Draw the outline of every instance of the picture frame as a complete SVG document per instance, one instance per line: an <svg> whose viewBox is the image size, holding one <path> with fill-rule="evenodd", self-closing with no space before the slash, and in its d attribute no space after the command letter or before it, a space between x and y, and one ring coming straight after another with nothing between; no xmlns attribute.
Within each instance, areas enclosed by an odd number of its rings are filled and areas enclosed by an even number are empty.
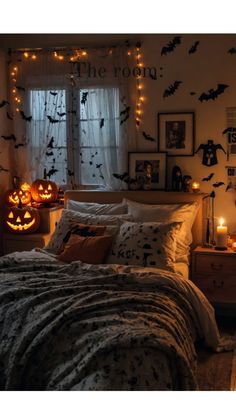
<svg viewBox="0 0 236 419"><path fill-rule="evenodd" d="M195 116L194 112L162 112L158 114L158 152L166 152L168 156L194 156L195 138Z"/></svg>
<svg viewBox="0 0 236 419"><path fill-rule="evenodd" d="M128 167L129 175L132 179L136 179L133 185L130 182L129 189L142 190L166 190L167 161L165 152L161 153L151 152L129 152L128 161Z"/></svg>

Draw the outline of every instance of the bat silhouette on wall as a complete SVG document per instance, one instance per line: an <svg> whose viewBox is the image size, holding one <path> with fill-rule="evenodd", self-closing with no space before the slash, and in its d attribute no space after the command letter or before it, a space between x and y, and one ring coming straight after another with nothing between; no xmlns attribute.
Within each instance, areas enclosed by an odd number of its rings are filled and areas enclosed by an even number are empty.
<svg viewBox="0 0 236 419"><path fill-rule="evenodd" d="M182 82L183 81L175 81L174 83L169 86L168 87L164 92L163 94L163 98L168 97L174 94L178 88L179 86Z"/></svg>
<svg viewBox="0 0 236 419"><path fill-rule="evenodd" d="M59 93L50 91L50 95L55 96Z"/></svg>
<svg viewBox="0 0 236 419"><path fill-rule="evenodd" d="M0 108L5 107L3 106L9 105L9 102L5 100L2 100L0 103Z"/></svg>
<svg viewBox="0 0 236 419"><path fill-rule="evenodd" d="M100 127L101 129L104 125L104 119L103 117L100 121Z"/></svg>
<svg viewBox="0 0 236 419"><path fill-rule="evenodd" d="M66 113L65 112L59 113L61 112L57 112L57 115L60 117L62 117L66 115Z"/></svg>
<svg viewBox="0 0 236 419"><path fill-rule="evenodd" d="M232 47L233 48L230 48L227 52L231 54L236 54L236 48Z"/></svg>
<svg viewBox="0 0 236 419"><path fill-rule="evenodd" d="M198 44L199 46L199 41L196 41L191 47L188 52L190 54L192 54L196 52L197 50Z"/></svg>
<svg viewBox="0 0 236 419"><path fill-rule="evenodd" d="M13 120L13 117L7 112L6 114L8 119L11 120Z"/></svg>
<svg viewBox="0 0 236 419"><path fill-rule="evenodd" d="M96 164L96 168L98 169L104 164Z"/></svg>
<svg viewBox="0 0 236 419"><path fill-rule="evenodd" d="M192 92L191 90L190 95L195 95L197 93L193 91Z"/></svg>
<svg viewBox="0 0 236 419"><path fill-rule="evenodd" d="M16 85L18 86L15 86L17 90L24 91L25 91L25 88L22 86Z"/></svg>
<svg viewBox="0 0 236 419"><path fill-rule="evenodd" d="M67 172L69 176L74 176L74 172L73 172L69 169L67 169Z"/></svg>
<svg viewBox="0 0 236 419"><path fill-rule="evenodd" d="M210 175L202 179L202 181L210 181L214 175L214 173L210 173Z"/></svg>
<svg viewBox="0 0 236 419"><path fill-rule="evenodd" d="M221 144L214 144L214 141L210 139L209 139L207 143L208 144L200 144L200 145L196 151L195 153L200 152L198 151L203 150L202 164L209 167L214 165L218 164L217 155L217 150L222 150L226 155L226 153Z"/></svg>
<svg viewBox="0 0 236 419"><path fill-rule="evenodd" d="M81 104L85 105L87 100L88 94L88 92L83 92L82 95Z"/></svg>
<svg viewBox="0 0 236 419"><path fill-rule="evenodd" d="M31 122L32 118L32 116L27 117L24 112L24 110L23 112L21 109L20 114L23 120L28 121L26 122Z"/></svg>
<svg viewBox="0 0 236 419"><path fill-rule="evenodd" d="M54 155L54 154L51 150L50 152L46 152L46 156L49 156L47 157L52 156Z"/></svg>
<svg viewBox="0 0 236 419"><path fill-rule="evenodd" d="M127 106L125 109L120 112L120 117L122 118L124 118L120 120L120 125L122 124L129 118L130 114L130 106Z"/></svg>
<svg viewBox="0 0 236 419"><path fill-rule="evenodd" d="M173 38L167 45L163 47L161 51L161 55L165 55L169 53L173 52L177 45L181 44L181 36L177 36Z"/></svg>
<svg viewBox="0 0 236 419"><path fill-rule="evenodd" d="M225 185L225 183L220 181L221 182L215 182L213 185L213 187L217 188L223 185Z"/></svg>
<svg viewBox="0 0 236 419"><path fill-rule="evenodd" d="M2 135L1 138L3 138L3 139L8 141L9 140L13 140L15 143L16 139L16 138L14 134L10 134L12 135L6 136Z"/></svg>
<svg viewBox="0 0 236 419"><path fill-rule="evenodd" d="M156 140L148 134L145 134L147 133L143 131L142 134L145 139L149 141L155 142Z"/></svg>
<svg viewBox="0 0 236 419"><path fill-rule="evenodd" d="M19 143L15 145L14 148L19 149L17 148L23 147L27 145L26 143Z"/></svg>
<svg viewBox="0 0 236 419"><path fill-rule="evenodd" d="M49 115L47 115L48 120L49 118L50 123L55 124L53 123L57 123L60 121L58 120L53 118Z"/></svg>
<svg viewBox="0 0 236 419"><path fill-rule="evenodd" d="M199 99L200 102L212 100L214 100L220 95L223 93L224 93L225 89L229 87L228 85L224 84L218 84L217 88L215 89L209 89L207 93L203 92L198 99Z"/></svg>

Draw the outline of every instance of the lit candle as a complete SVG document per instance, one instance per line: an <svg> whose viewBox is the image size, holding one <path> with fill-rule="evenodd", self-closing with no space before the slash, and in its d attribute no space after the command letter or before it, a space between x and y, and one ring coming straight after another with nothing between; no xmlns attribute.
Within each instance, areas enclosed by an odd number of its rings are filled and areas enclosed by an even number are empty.
<svg viewBox="0 0 236 419"><path fill-rule="evenodd" d="M236 242L233 242L232 245L232 249L235 253L236 251Z"/></svg>
<svg viewBox="0 0 236 419"><path fill-rule="evenodd" d="M224 225L224 219L220 217L219 224L217 227L217 228L216 247L219 248L226 249L227 247L227 232L228 230L226 225Z"/></svg>
<svg viewBox="0 0 236 419"><path fill-rule="evenodd" d="M195 192L199 192L200 190L200 183L196 181L195 180L192 184L192 191Z"/></svg>

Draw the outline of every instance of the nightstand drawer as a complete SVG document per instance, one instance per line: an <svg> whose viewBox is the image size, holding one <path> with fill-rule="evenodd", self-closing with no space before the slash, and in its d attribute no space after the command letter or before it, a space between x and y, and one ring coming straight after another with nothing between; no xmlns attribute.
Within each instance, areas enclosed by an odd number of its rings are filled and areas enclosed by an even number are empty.
<svg viewBox="0 0 236 419"><path fill-rule="evenodd" d="M227 289L231 290L236 289L236 280L235 275L227 276L223 275L205 276L205 277L201 275L199 276L195 276L195 280L194 281L197 286L201 289L209 290L210 288L211 290L218 289Z"/></svg>
<svg viewBox="0 0 236 419"><path fill-rule="evenodd" d="M223 275L221 276L228 275L235 275L236 271L236 257L227 257L226 259L224 255L214 255L196 254L194 264L194 270L195 274L200 275Z"/></svg>

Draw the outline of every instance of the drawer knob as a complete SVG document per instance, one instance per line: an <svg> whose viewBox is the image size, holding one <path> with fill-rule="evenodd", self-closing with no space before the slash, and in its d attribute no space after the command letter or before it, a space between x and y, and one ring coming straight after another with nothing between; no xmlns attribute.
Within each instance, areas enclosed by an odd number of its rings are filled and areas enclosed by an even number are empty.
<svg viewBox="0 0 236 419"><path fill-rule="evenodd" d="M211 263L211 267L213 271L214 270L217 271L222 270L223 265L221 264L217 264Z"/></svg>
<svg viewBox="0 0 236 419"><path fill-rule="evenodd" d="M224 281L222 280L213 280L213 286L217 288L223 288L224 286Z"/></svg>

